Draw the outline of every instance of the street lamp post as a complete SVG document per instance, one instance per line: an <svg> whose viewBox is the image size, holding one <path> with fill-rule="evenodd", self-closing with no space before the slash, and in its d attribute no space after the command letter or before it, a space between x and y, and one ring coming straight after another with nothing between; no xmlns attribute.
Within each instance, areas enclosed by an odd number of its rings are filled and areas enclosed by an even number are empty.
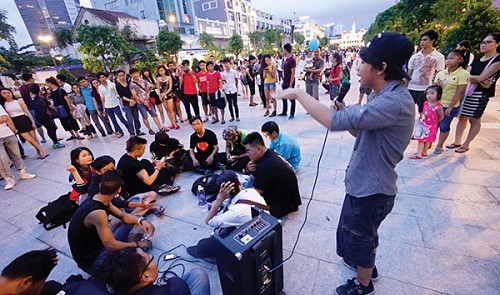
<svg viewBox="0 0 500 295"><path fill-rule="evenodd" d="M53 62L56 69L57 71L57 64L54 57L56 55L54 54L53 53L53 49L51 46L51 42L53 41L53 37L50 35L40 35L42 36L38 36L38 38L41 42L46 43L49 49L49 54L51 57Z"/></svg>

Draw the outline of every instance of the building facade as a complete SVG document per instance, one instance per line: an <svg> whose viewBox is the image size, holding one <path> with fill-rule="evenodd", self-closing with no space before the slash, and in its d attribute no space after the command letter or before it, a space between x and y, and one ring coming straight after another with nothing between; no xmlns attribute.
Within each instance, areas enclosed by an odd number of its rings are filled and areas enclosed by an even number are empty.
<svg viewBox="0 0 500 295"><path fill-rule="evenodd" d="M330 40L330 44L333 45L337 45L339 49L347 49L352 47L356 47L358 48L363 47L365 46L365 42L363 41L363 37L366 32L365 29L360 29L360 30L356 32L356 28L355 23L353 23L352 28L350 32L344 31L341 36L340 38L335 38Z"/></svg>
<svg viewBox="0 0 500 295"><path fill-rule="evenodd" d="M195 12L193 5L193 0L92 0L92 6L97 9L123 12L139 19L155 20L160 28L179 33L183 39L188 36L193 36L198 35Z"/></svg>
<svg viewBox="0 0 500 295"><path fill-rule="evenodd" d="M314 38L318 38L319 39L324 37L325 35L325 28L316 24L315 20L314 20L308 16L302 16L297 19L293 20L294 30L294 32L297 32L303 35L304 35L306 41Z"/></svg>
<svg viewBox="0 0 500 295"><path fill-rule="evenodd" d="M34 44L41 44L36 46L36 52L47 54L49 50L48 46L39 41L39 36L52 36L57 29L71 29L80 8L80 0L15 0L15 2L20 14Z"/></svg>

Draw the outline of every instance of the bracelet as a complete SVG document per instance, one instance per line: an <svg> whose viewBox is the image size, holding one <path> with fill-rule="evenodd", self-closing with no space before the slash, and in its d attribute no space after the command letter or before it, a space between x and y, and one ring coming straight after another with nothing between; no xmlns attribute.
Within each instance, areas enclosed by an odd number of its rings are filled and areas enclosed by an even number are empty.
<svg viewBox="0 0 500 295"><path fill-rule="evenodd" d="M144 217L140 217L137 222L139 224L137 225L142 225L142 224L146 219Z"/></svg>

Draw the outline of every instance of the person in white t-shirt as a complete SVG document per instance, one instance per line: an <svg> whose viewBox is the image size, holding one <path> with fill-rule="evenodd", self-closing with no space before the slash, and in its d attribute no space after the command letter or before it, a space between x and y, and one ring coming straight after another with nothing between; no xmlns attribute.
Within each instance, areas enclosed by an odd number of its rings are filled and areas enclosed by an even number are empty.
<svg viewBox="0 0 500 295"><path fill-rule="evenodd" d="M99 93L104 106L104 115L108 114L112 122L115 129L113 135L119 138L124 136L123 131L119 125L116 118L117 117L125 127L129 131L128 124L129 124L123 116L120 106L119 100L119 96L117 92L115 83L108 80L108 76L105 72L101 72L96 75L101 84L98 88Z"/></svg>
<svg viewBox="0 0 500 295"><path fill-rule="evenodd" d="M0 108L0 174L4 179L6 183L5 190L9 190L13 188L16 183L13 175L10 169L11 158L22 180L34 179L37 176L26 172L26 168L20 152L18 142L15 136L16 129L12 121L2 106ZM1 91L12 91L9 89L2 89Z"/></svg>
<svg viewBox="0 0 500 295"><path fill-rule="evenodd" d="M443 70L445 65L445 57L433 47L438 38L438 33L434 30L430 30L423 33L421 36L420 42L421 50L411 57L408 63L408 75L412 77L408 84L408 89L418 107L418 112L422 113L424 103L426 99L424 92L427 87L431 85L436 73Z"/></svg>
<svg viewBox="0 0 500 295"><path fill-rule="evenodd" d="M217 182L218 186L220 186L220 190L207 215L205 222L211 227L219 230L219 234L228 233L236 228L252 219L251 208L253 206L266 211L270 211L263 197L253 188L243 189L236 173L231 170L226 170L221 173ZM208 238L198 241L196 246L187 247L187 252L192 256L200 258L211 258L215 257L215 246L212 238ZM217 215L221 206L223 206L226 200L231 200L225 212Z"/></svg>
<svg viewBox="0 0 500 295"><path fill-rule="evenodd" d="M224 66L224 70L222 73L222 77L225 82L224 90L228 103L231 116L230 122L234 121L236 117L236 121L240 121L239 116L239 110L237 102L238 92L238 82L239 78L238 76L238 72L230 67L230 58L224 58L222 62Z"/></svg>
<svg viewBox="0 0 500 295"><path fill-rule="evenodd" d="M72 92L72 88L70 84L68 83L67 82L67 78L66 76L62 74L58 74L57 76L56 74L56 79L57 79L59 83L61 88L67 92L65 93L69 93L68 94Z"/></svg>

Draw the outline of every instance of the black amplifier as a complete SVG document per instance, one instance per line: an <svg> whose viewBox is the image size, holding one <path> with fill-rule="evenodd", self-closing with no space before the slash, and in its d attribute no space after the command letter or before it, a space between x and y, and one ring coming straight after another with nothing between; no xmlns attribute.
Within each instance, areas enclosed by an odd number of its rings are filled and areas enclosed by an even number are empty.
<svg viewBox="0 0 500 295"><path fill-rule="evenodd" d="M213 234L213 238L217 247L216 261L223 292L224 295L284 295L283 288L283 265L272 272L270 271L281 264L283 260L282 245L282 230L281 221L259 209L252 207L252 214L254 218L225 236L217 234Z"/></svg>

